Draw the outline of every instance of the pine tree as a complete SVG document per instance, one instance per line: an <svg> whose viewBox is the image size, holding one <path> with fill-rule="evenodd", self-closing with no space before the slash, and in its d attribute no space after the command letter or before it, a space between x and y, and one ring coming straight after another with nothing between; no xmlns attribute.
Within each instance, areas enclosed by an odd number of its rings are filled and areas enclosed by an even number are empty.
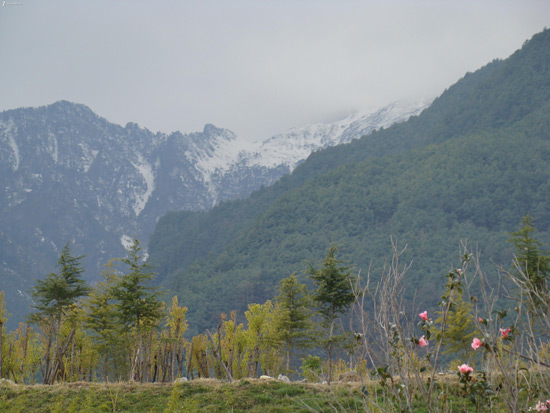
<svg viewBox="0 0 550 413"><path fill-rule="evenodd" d="M334 348L343 340L344 336L335 334L336 322L337 318L343 313L348 310L354 300L354 296L350 278L350 270L348 266L342 265L343 261L339 260L335 257L337 249L334 245L331 245L321 268L315 269L310 263L309 273L316 287L312 295L317 305L319 312L323 319L325 328L328 332L328 338L322 341L327 351L329 368L328 383L332 381L332 359Z"/></svg>
<svg viewBox="0 0 550 413"><path fill-rule="evenodd" d="M455 292L452 301L452 305L446 319L446 323L445 332L442 338L442 341L446 348L444 353L451 354L458 354L462 361L469 361L467 358L472 355L471 348L472 339L479 333L476 329L472 313L472 304L465 301L459 292ZM435 320L437 324L442 322L442 316Z"/></svg>
<svg viewBox="0 0 550 413"><path fill-rule="evenodd" d="M114 286L118 279L118 274L112 268L113 260L106 264L107 269L102 274L104 280L95 285L85 303L86 309L85 326L90 331L96 350L101 356L103 363L103 375L106 382L109 380L109 360L117 355L118 351L121 347L125 347L121 339L121 324L114 300L113 291ZM122 369L119 363L117 370Z"/></svg>
<svg viewBox="0 0 550 413"><path fill-rule="evenodd" d="M295 348L306 348L311 344L312 324L311 320L312 314L311 306L312 302L311 296L308 293L306 285L299 282L295 274L292 274L280 282L279 293L275 300L279 313L276 322L276 327L280 340L284 343L286 355L286 371L290 372L291 357L292 353Z"/></svg>
<svg viewBox="0 0 550 413"><path fill-rule="evenodd" d="M538 308L548 305L543 298L548 292L547 279L550 274L550 258L546 253L541 250L541 243L531 236L536 230L533 226L531 218L528 213L522 220L520 230L512 233L509 240L514 246L516 250L516 254L514 260L514 269L512 273L523 287L529 298L529 308L532 315Z"/></svg>
<svg viewBox="0 0 550 413"><path fill-rule="evenodd" d="M59 320L69 307L76 302L78 298L86 295L90 291L82 277L84 270L81 264L83 256L73 257L70 250L70 243L67 243L62 250L57 264L58 272L53 272L47 275L45 280L38 280L32 291L32 295L36 303L34 307L37 311L34 313L34 317L51 316Z"/></svg>
<svg viewBox="0 0 550 413"><path fill-rule="evenodd" d="M67 243L61 252L57 267L59 271L48 274L44 280L38 280L31 293L34 300L36 312L30 315L31 322L38 324L46 336L46 352L45 367L43 373L45 384L53 384L59 374L63 362L63 358L74 333L74 329L64 343L60 343L60 329L63 318L80 297L84 296L90 291L82 277L84 271L81 262L83 256L73 257L70 250L70 243Z"/></svg>
<svg viewBox="0 0 550 413"><path fill-rule="evenodd" d="M145 334L158 326L163 313L163 305L159 298L160 292L149 284L154 275L150 270L151 266L144 262L140 252L141 248L138 240L134 238L133 244L128 251L127 257L119 260L129 268L128 272L122 275L113 289L113 295L117 302L117 309L124 331L135 333L137 345L132 358L130 380L148 381L146 364L149 353L145 345Z"/></svg>

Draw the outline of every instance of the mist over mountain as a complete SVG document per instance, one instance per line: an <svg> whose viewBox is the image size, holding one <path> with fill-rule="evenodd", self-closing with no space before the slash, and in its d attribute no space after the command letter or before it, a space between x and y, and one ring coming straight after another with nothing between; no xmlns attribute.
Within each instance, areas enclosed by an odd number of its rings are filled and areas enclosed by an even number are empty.
<svg viewBox="0 0 550 413"><path fill-rule="evenodd" d="M506 60L496 60L473 73L469 73L449 88L418 116L350 142L313 153L290 174L269 187L254 193L248 199L222 203L208 212L171 213L160 219L149 244L150 262L158 266L159 280L167 287L178 292L181 302L189 307L189 320L199 330L215 325L219 314L237 310L242 314L249 303L261 303L274 296L279 281L293 272L302 273L306 260L315 263L322 259L331 242L341 246L340 256L363 273L370 270L374 277L379 277L391 253L390 235L406 248L402 263L413 263L406 277L408 298L428 305L437 302L445 273L460 262L459 249L463 242L480 251L489 272L496 274L495 263L507 268L511 265L512 251L508 242L509 232L516 230L522 217L530 213L538 230L537 238L548 243L550 225L550 29L535 36Z"/></svg>
<svg viewBox="0 0 550 413"><path fill-rule="evenodd" d="M53 271L61 248L72 239L74 255L84 255L85 277L90 282L98 281L105 262L114 257L123 257L133 235L146 244L158 219L169 211L189 210L193 211L206 210L223 201L245 197L258 188L269 185L291 171L313 151L357 138L364 134L419 113L427 105L423 103L397 103L371 114L357 114L334 124L310 125L255 143L242 141L233 132L207 124L202 132L184 134L176 132L170 134L154 133L133 123L122 126L111 123L97 115L84 105L60 101L48 106L16 109L0 113L0 179L4 189L0 194L1 221L0 226L0 290L5 290L12 322L19 320L29 309L29 291L35 279Z"/></svg>

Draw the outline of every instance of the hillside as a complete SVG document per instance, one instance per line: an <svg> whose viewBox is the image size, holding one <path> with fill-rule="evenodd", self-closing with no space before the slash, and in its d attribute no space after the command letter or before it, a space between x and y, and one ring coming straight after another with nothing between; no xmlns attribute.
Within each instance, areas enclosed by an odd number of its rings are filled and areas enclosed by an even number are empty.
<svg viewBox="0 0 550 413"><path fill-rule="evenodd" d="M436 99L430 107L408 121L368 135L351 143L314 153L289 176L241 201L224 203L207 213L171 213L160 220L150 241L150 261L157 265L163 284L179 293L182 302L189 306L189 315L195 329L210 327L220 312L245 309L247 304L271 298L280 279L305 268L304 261L319 262L332 240L341 247L341 255L358 270L379 275L390 252L390 236L397 238L400 245L409 245L404 259L414 261L408 276L410 298L418 290L417 300L431 302L437 300L439 283L432 282L458 261L458 248L463 239L479 247L483 258L508 266L511 259L510 245L506 241L509 232L517 228L522 216L530 211L542 241L549 239L550 113L550 30L535 36L508 59L491 63L474 73L468 74Z"/></svg>

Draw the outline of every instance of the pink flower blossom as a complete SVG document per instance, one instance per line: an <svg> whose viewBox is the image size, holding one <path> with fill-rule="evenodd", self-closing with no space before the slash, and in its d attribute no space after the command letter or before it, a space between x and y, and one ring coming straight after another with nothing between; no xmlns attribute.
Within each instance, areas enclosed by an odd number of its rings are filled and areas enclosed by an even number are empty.
<svg viewBox="0 0 550 413"><path fill-rule="evenodd" d="M483 323L484 319L483 321L483 318L479 317L478 320L480 323Z"/></svg>
<svg viewBox="0 0 550 413"><path fill-rule="evenodd" d="M421 348L427 346L428 346L429 342L425 339L425 336L422 336L419 340L419 342L418 343Z"/></svg>
<svg viewBox="0 0 550 413"><path fill-rule="evenodd" d="M546 403L544 402L539 401L535 408L537 412L538 411L547 411L548 409L548 400Z"/></svg>
<svg viewBox="0 0 550 413"><path fill-rule="evenodd" d="M500 331L503 339L507 338L509 334L511 331L510 327L506 329L505 330L501 328Z"/></svg>
<svg viewBox="0 0 550 413"><path fill-rule="evenodd" d="M469 373L473 371L473 368L472 368L466 364L462 364L464 365L458 366L459 371L463 374L465 374Z"/></svg>
<svg viewBox="0 0 550 413"><path fill-rule="evenodd" d="M479 339L478 338L474 338L472 344L471 342L471 347L475 350L483 346L483 342Z"/></svg>
<svg viewBox="0 0 550 413"><path fill-rule="evenodd" d="M419 316L422 320L427 321L428 317L427 315L427 311L425 311L421 313L420 312Z"/></svg>

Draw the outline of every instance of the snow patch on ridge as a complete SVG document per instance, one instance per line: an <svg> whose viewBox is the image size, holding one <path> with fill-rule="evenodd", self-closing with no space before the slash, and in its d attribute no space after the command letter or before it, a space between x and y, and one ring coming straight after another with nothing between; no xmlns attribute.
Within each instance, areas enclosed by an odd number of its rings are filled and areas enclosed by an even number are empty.
<svg viewBox="0 0 550 413"><path fill-rule="evenodd" d="M132 164L138 171L143 178L145 182L146 188L145 192L141 193L134 187L134 194L135 202L132 207L136 216L138 216L145 207L149 199L155 188L155 179L153 170L151 165L138 153L138 159L137 163L132 162Z"/></svg>
<svg viewBox="0 0 550 413"><path fill-rule="evenodd" d="M208 150L186 151L186 158L194 160L195 168L199 173L205 186L213 201L214 206L217 202L217 198L219 189L215 178L221 176L233 166L244 153L250 144L245 141L238 139L234 133L225 129L215 129L216 133L209 137L208 145Z"/></svg>
<svg viewBox="0 0 550 413"><path fill-rule="evenodd" d="M234 164L240 153L244 150L246 143L241 140L238 140L236 135L232 131L221 129L219 134L210 137L210 150L206 151L203 150L194 154L189 151L185 154L190 158L192 157L196 159L195 168L203 174L205 182L209 182L212 175L217 171L224 171L228 169Z"/></svg>
<svg viewBox="0 0 550 413"><path fill-rule="evenodd" d="M20 160L20 154L19 149L15 140L12 133L11 133L14 128L14 123L10 120L7 124L3 124L4 126L4 130L3 132L8 139L8 143L14 155L14 161L12 167L15 172L19 168Z"/></svg>
<svg viewBox="0 0 550 413"><path fill-rule="evenodd" d="M79 143L78 145L82 151L83 154L81 158L82 162L82 166L84 173L87 173L89 169L93 163L99 152L98 150L90 149L87 145L83 143Z"/></svg>
<svg viewBox="0 0 550 413"><path fill-rule="evenodd" d="M51 154L52 158L57 165L58 161L58 143L57 138L54 133L49 133L48 136L48 140L51 145Z"/></svg>

